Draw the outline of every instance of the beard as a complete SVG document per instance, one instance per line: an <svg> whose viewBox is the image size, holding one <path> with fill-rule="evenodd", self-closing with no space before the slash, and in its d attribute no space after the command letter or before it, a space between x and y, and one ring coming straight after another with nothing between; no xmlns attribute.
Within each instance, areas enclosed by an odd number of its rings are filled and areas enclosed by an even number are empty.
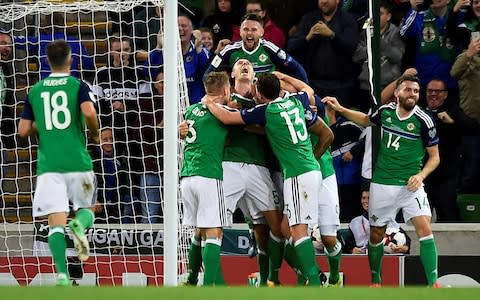
<svg viewBox="0 0 480 300"><path fill-rule="evenodd" d="M413 110L416 105L418 98L416 99L413 97L399 97L398 102L399 100L399 106L404 109L404 110L409 111Z"/></svg>

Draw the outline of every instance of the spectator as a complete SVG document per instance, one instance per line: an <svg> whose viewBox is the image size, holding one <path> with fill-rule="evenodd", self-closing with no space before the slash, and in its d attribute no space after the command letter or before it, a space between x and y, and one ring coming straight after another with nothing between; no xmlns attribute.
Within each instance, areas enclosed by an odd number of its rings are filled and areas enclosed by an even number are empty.
<svg viewBox="0 0 480 300"><path fill-rule="evenodd" d="M115 147L117 158L126 160L128 167L122 171L127 178L129 189L126 193L124 198L126 210L133 205L130 203L138 201L138 192L139 180L138 175L141 169L141 158L137 155L140 151L138 149L139 145L133 141L133 137L139 129L131 126L137 120L139 111L139 95L151 93L150 85L143 79L143 75L141 71L133 62L133 57L130 46L130 39L125 36L120 37L115 35L110 38L109 45L109 58L107 66L103 67L97 72L94 83L94 92L98 97L98 103L100 119L103 128L104 124L113 125L113 137L115 141ZM123 213L128 215L133 214L130 210Z"/></svg>
<svg viewBox="0 0 480 300"><path fill-rule="evenodd" d="M397 78L401 75L401 63L405 48L405 45L399 33L399 28L390 22L392 15L393 7L389 0L382 0L380 8L380 30L381 38L380 43L381 59L381 86L382 90L388 84ZM364 31L363 39L361 39L353 56L353 61L362 64L362 70L359 79L360 94L358 96L359 101L353 105L358 108L363 112L367 112L371 105L372 101L367 56L367 49L366 32Z"/></svg>
<svg viewBox="0 0 480 300"><path fill-rule="evenodd" d="M120 223L121 201L124 197L125 192L123 186L124 182L121 170L126 166L116 157L113 140L113 131L111 127L103 127L100 134L101 147L100 152L94 151L92 157L94 157L94 169L97 179L97 204L95 208L96 218L97 223Z"/></svg>
<svg viewBox="0 0 480 300"><path fill-rule="evenodd" d="M211 54L213 54L215 43L213 32L207 27L202 27L198 29L201 33L201 39L203 47L207 49L210 53Z"/></svg>
<svg viewBox="0 0 480 300"><path fill-rule="evenodd" d="M418 72L418 76L421 81L421 91L424 91L426 86L429 81L435 78L443 80L447 85L449 92L449 96L453 99L458 99L458 87L457 83L450 75L450 71L457 52L451 40L447 35L446 25L449 14L449 9L448 5L451 0L439 0L433 1L429 8L425 11L418 11L417 0L410 0L411 8L408 10L401 27L400 34L404 37L416 40L417 49L415 55L415 67ZM424 92L422 92L419 105L424 107Z"/></svg>
<svg viewBox="0 0 480 300"><path fill-rule="evenodd" d="M265 4L262 0L246 0L245 2L247 14L255 14L262 18L263 22L263 27L264 31L263 38L271 42L280 48L285 48L286 42L285 34L281 28L274 23L272 19L268 16ZM241 40L240 31L240 27L235 27L233 31L232 41L237 41Z"/></svg>
<svg viewBox="0 0 480 300"><path fill-rule="evenodd" d="M478 122L480 122L480 69L480 39L475 39L470 42L468 49L458 56L451 70L451 75L455 78L459 80L460 92L460 106L468 117L475 119ZM459 191L462 193L480 193L480 161L480 135L466 136L462 138L462 170L461 174L460 187Z"/></svg>
<svg viewBox="0 0 480 300"><path fill-rule="evenodd" d="M352 61L352 57L359 41L359 36L355 17L338 8L339 0L318 0L318 9L303 16L295 32L288 42L287 50L297 57L302 57L301 62L305 66L311 85L314 89L316 94L323 98L325 96L335 96L341 103L350 107L355 103L352 103L354 88L358 75L356 67Z"/></svg>
<svg viewBox="0 0 480 300"><path fill-rule="evenodd" d="M340 222L350 222L353 218L361 213L361 207L358 201L361 195L360 187L361 181L361 167L364 149L364 141L361 137L364 128L340 116L335 119L333 113L331 119L332 123L331 128L335 138L331 146L334 167L338 185L340 212Z"/></svg>
<svg viewBox="0 0 480 300"><path fill-rule="evenodd" d="M231 39L233 34L233 29L235 26L239 26L241 18L241 14L238 13L235 6L235 0L216 0L216 6L214 14L206 17L201 24L203 27L207 27L211 29L214 35L214 40L219 41L223 39Z"/></svg>
<svg viewBox="0 0 480 300"><path fill-rule="evenodd" d="M3 196L3 184L6 177L6 169L8 149L15 149L15 143L14 136L16 131L15 126L15 104L13 80L14 76L13 74L12 55L13 47L12 38L9 31L8 31L0 27L0 147L1 151L0 156L0 191Z"/></svg>
<svg viewBox="0 0 480 300"><path fill-rule="evenodd" d="M277 68L290 75L307 83L307 76L303 67L284 51L269 41L262 39L263 33L263 21L257 14L247 14L244 18L241 24L240 34L243 40L227 45L229 40L220 41L218 47L225 48L219 52L213 60L205 73L205 77L210 72L224 68L231 69L236 61L243 58L249 60L253 65L255 73L270 72L275 71Z"/></svg>
<svg viewBox="0 0 480 300"><path fill-rule="evenodd" d="M461 143L463 135L474 132L478 125L476 121L468 117L458 106L455 101L446 101L448 94L445 83L441 80L432 79L427 85L426 97L427 105L426 112L430 115L437 125L437 132L440 141L439 145L440 163L436 170L425 179L425 189L432 207L436 210L437 222L456 222L460 221L459 209L457 203L457 181L459 174L459 167L461 164Z"/></svg>
<svg viewBox="0 0 480 300"><path fill-rule="evenodd" d="M66 25L63 13L54 13L50 15L43 15L41 19L39 36L29 36L25 37L21 36L14 37L15 46L19 49L27 51L27 57L34 57L38 59L36 62L40 73L40 79L46 78L51 72L50 67L47 62L46 48L49 43L55 40L66 40L68 43L72 51L71 75L81 79L85 79L85 75L89 71L94 71L95 67L93 59L93 56L89 56L85 47L77 38L66 34Z"/></svg>
<svg viewBox="0 0 480 300"><path fill-rule="evenodd" d="M194 31L192 22L190 21L189 17L183 15L178 17L178 24L184 63L185 74L186 78L190 104L198 103L205 93L202 81L202 77L208 64L209 59L208 50L204 48L202 44L200 31ZM160 43L157 48L150 52L148 60L144 63L144 73L146 77L151 76L151 71L154 70L163 65L163 55L162 44ZM154 81L154 77L149 77L153 79Z"/></svg>
<svg viewBox="0 0 480 300"><path fill-rule="evenodd" d="M132 126L136 129L133 139L135 143L139 145L139 152L136 156L141 157L140 196L142 223L163 223L163 215L161 206L162 198L163 147L163 84L164 74L162 69L158 69L156 73L153 74L155 79L152 84L153 88L153 95L139 98L140 110L137 119Z"/></svg>
<svg viewBox="0 0 480 300"><path fill-rule="evenodd" d="M447 29L449 32L448 36L451 38L453 43L462 50L467 49L472 37L472 33L480 31L480 0L457 0L447 21ZM458 21L463 19L463 23Z"/></svg>

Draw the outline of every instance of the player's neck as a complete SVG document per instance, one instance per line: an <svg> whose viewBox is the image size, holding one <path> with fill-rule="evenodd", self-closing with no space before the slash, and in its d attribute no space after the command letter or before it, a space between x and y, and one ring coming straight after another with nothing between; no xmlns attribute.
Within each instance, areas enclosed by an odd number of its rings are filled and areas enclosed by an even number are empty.
<svg viewBox="0 0 480 300"><path fill-rule="evenodd" d="M401 118L405 118L411 115L412 113L415 108L416 107L412 108L414 109L408 110L399 105L397 111L399 117Z"/></svg>
<svg viewBox="0 0 480 300"><path fill-rule="evenodd" d="M68 66L64 68L53 68L50 70L52 70L51 74L70 74L70 66Z"/></svg>
<svg viewBox="0 0 480 300"><path fill-rule="evenodd" d="M249 81L241 80L237 80L239 81L235 81L235 92L240 95L245 97L251 94L251 84Z"/></svg>

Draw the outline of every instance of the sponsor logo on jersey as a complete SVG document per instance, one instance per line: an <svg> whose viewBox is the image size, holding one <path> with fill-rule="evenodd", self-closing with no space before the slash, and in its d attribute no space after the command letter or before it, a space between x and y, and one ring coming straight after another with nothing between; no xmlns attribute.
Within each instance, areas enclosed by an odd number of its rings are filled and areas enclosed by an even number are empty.
<svg viewBox="0 0 480 300"><path fill-rule="evenodd" d="M407 124L407 128L409 131L413 131L415 129L415 125L413 123L409 123Z"/></svg>
<svg viewBox="0 0 480 300"><path fill-rule="evenodd" d="M392 121L391 117L388 117L386 120L386 122L391 123Z"/></svg>
<svg viewBox="0 0 480 300"><path fill-rule="evenodd" d="M197 107L192 110L192 114L196 115L194 116L202 117L204 116L206 112L201 110Z"/></svg>

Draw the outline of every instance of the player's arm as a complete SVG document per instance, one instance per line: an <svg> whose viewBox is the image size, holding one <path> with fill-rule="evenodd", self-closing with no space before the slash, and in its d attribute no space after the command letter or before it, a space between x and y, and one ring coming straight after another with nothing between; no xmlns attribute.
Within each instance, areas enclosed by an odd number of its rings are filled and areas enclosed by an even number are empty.
<svg viewBox="0 0 480 300"><path fill-rule="evenodd" d="M86 83L82 81L80 86L78 100L79 98L80 108L85 118L85 122L90 132L90 137L94 143L99 144L100 140L99 135L99 126L97 114L94 103L96 102L93 92L91 91L89 87Z"/></svg>
<svg viewBox="0 0 480 300"><path fill-rule="evenodd" d="M202 101L212 114L225 125L244 125L245 123L241 116L240 111L228 111L225 107L218 104L214 101L211 97L205 96Z"/></svg>
<svg viewBox="0 0 480 300"><path fill-rule="evenodd" d="M339 103L335 97L328 97L328 96L324 98L323 97L322 102L335 111L338 112L345 117L350 120L364 127L375 125L370 121L370 117L366 114L362 112L352 110L344 107L340 104Z"/></svg>
<svg viewBox="0 0 480 300"><path fill-rule="evenodd" d="M286 74L276 71L272 72L272 74L274 74L282 83L282 81L289 85L295 89L295 92L299 92L303 91L304 92L308 95L310 104L315 106L314 91L308 84L307 84L301 80L295 78Z"/></svg>
<svg viewBox="0 0 480 300"><path fill-rule="evenodd" d="M311 134L315 134L319 137L319 141L314 147L314 152L316 159L320 158L332 143L334 138L333 132L331 130L321 118L317 118L314 124L309 127L308 129Z"/></svg>
<svg viewBox="0 0 480 300"><path fill-rule="evenodd" d="M20 121L18 127L18 133L21 138L25 138L29 136L34 135L36 132L36 128L34 124L34 116L32 108L29 100L27 95L27 99L25 100L23 109Z"/></svg>
<svg viewBox="0 0 480 300"><path fill-rule="evenodd" d="M424 166L420 172L410 177L407 184L407 189L410 191L414 191L418 190L421 186L425 178L435 170L438 166L440 162L440 158L439 153L438 144L432 146L426 147L427 155L428 153L428 158L424 165Z"/></svg>

